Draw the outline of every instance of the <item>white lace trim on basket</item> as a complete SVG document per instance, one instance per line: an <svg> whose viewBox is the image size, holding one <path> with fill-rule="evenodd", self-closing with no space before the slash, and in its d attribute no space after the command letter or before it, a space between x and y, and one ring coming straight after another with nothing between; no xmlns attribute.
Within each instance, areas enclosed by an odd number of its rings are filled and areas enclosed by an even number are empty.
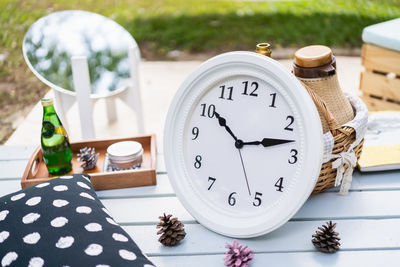
<svg viewBox="0 0 400 267"><path fill-rule="evenodd" d="M335 186L341 185L339 193L343 195L347 194L351 184L353 170L356 165L357 159L354 150L355 147L360 143L364 136L366 131L368 119L368 110L366 106L362 100L358 97L348 94L345 95L349 100L355 112L355 116L353 120L343 125L355 129L356 134L356 138L354 142L350 145L349 149L338 154L332 154L333 149L334 145L334 139L330 131L324 134L323 138L324 140L324 145L323 164L333 159L337 159L332 162L332 168L337 169L337 173L335 182ZM348 167L345 172L346 165Z"/></svg>

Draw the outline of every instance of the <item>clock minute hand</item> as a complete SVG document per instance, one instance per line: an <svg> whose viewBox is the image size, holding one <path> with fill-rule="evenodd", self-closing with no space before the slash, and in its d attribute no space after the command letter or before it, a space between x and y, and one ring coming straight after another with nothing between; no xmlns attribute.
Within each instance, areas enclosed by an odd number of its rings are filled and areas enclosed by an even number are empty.
<svg viewBox="0 0 400 267"><path fill-rule="evenodd" d="M243 145L263 145L264 147L268 147L278 145L287 143L294 142L294 140L276 139L272 138L265 138L261 141L245 142L243 142Z"/></svg>
<svg viewBox="0 0 400 267"><path fill-rule="evenodd" d="M229 126L226 125L226 119L220 116L220 114L216 112L214 112L215 115L218 120L220 126L224 127L226 130L234 139L236 141L238 140L236 136L233 133Z"/></svg>

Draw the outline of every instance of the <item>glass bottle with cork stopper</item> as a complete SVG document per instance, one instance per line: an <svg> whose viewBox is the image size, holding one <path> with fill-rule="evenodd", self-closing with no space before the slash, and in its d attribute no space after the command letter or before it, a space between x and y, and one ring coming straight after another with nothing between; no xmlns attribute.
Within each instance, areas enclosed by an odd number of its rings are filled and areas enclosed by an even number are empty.
<svg viewBox="0 0 400 267"><path fill-rule="evenodd" d="M354 111L349 101L342 91L338 81L336 70L336 61L331 49L329 47L320 45L312 45L300 49L296 51L293 66L293 72L303 85L314 92L325 104L327 109L340 126L350 121L354 118ZM330 130L321 110L318 109L324 133Z"/></svg>
<svg viewBox="0 0 400 267"><path fill-rule="evenodd" d="M272 46L268 43L260 43L256 45L256 49L255 52L266 56L271 57L272 52L271 47Z"/></svg>
<svg viewBox="0 0 400 267"><path fill-rule="evenodd" d="M72 152L67 133L66 132L55 110L53 103L53 99L43 98L41 101L43 108L43 117L41 135L41 147L44 161L50 174L55 175L61 175L70 172L72 168L71 160L72 158Z"/></svg>

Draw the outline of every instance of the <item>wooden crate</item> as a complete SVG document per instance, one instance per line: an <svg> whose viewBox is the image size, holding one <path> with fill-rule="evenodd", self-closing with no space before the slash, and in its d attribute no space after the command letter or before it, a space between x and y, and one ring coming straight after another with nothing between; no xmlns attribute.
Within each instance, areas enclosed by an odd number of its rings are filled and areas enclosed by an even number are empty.
<svg viewBox="0 0 400 267"><path fill-rule="evenodd" d="M77 142L71 144L73 154L72 163L72 168L71 172L65 175L77 173L88 173L91 177L91 182L95 190L113 189L151 185L156 185L156 144L155 135L146 135L137 137L117 139L97 140ZM110 172L104 172L103 168L107 146L120 141L136 141L142 144L143 150L143 162L141 168L129 170ZM27 165L21 181L21 187L26 188L49 180L58 177L49 174L42 157L42 153L39 146L34 152ZM79 166L83 163L77 160L77 154L82 147L95 147L99 157L95 169L86 171Z"/></svg>
<svg viewBox="0 0 400 267"><path fill-rule="evenodd" d="M364 93L362 97L370 111L387 110L400 110L400 52L383 48L369 44L364 44L362 50L362 64L365 69L361 74L360 81L360 90Z"/></svg>

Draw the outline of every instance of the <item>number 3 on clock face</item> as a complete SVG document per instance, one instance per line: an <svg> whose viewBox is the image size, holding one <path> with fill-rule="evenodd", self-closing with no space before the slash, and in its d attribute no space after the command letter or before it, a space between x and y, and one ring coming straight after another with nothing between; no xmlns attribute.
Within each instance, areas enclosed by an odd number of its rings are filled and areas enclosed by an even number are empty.
<svg viewBox="0 0 400 267"><path fill-rule="evenodd" d="M167 117L164 142L166 166L171 183L179 199L188 211L203 225L221 234L236 237L250 237L268 233L290 219L301 206L312 191L320 170L322 159L322 130L317 111L306 91L296 79L278 63L269 58L252 53L242 52L234 52L215 57L203 64L183 83L172 103Z"/></svg>

